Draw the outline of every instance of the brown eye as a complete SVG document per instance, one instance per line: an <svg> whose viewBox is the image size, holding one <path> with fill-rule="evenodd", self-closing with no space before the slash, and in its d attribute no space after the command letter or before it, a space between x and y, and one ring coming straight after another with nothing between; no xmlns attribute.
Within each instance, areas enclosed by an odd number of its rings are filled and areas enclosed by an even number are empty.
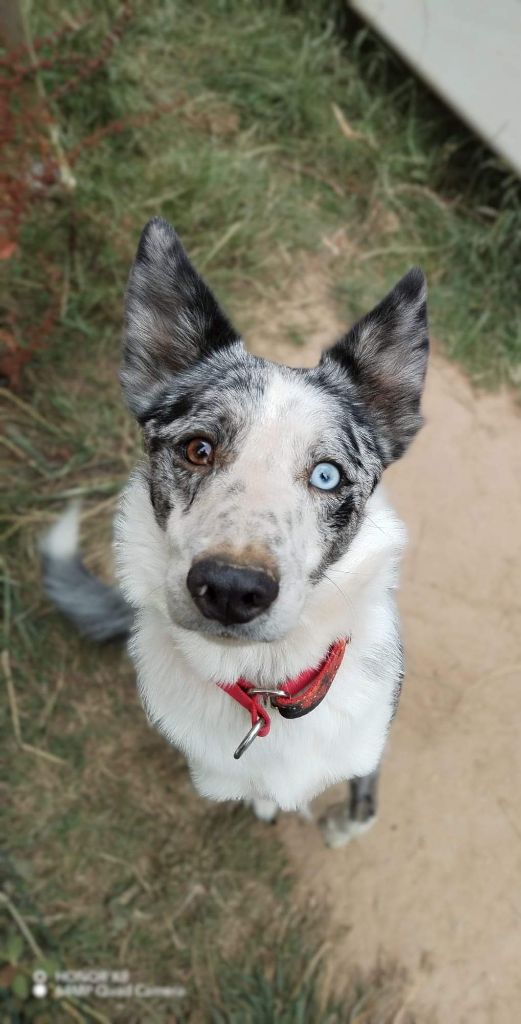
<svg viewBox="0 0 521 1024"><path fill-rule="evenodd" d="M187 460L194 465L213 465L214 449L212 444L207 440L203 438L193 438L186 446L185 452Z"/></svg>

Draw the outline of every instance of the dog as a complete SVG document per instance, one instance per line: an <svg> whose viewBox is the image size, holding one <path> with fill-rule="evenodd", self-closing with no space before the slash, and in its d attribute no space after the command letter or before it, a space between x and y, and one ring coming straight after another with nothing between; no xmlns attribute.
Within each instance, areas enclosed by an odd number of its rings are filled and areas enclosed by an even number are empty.
<svg viewBox="0 0 521 1024"><path fill-rule="evenodd" d="M350 780L349 798L326 813L320 824L328 845L341 846L373 824L376 816L378 771L403 679L403 655L395 597L398 569L406 538L404 527L388 503L380 481L385 468L402 456L422 424L421 403L429 348L424 274L412 268L380 303L326 351L313 369L291 369L251 355L205 283L191 264L174 229L165 221L154 217L143 230L127 287L121 382L127 404L142 428L145 454L123 493L115 526L115 549L119 590L108 587L86 572L78 551L78 512L70 508L42 542L44 587L58 608L87 636L100 641L128 634L141 697L150 722L186 757L195 789L206 799L245 801L262 821L273 821L279 810L302 810L328 786Z"/></svg>

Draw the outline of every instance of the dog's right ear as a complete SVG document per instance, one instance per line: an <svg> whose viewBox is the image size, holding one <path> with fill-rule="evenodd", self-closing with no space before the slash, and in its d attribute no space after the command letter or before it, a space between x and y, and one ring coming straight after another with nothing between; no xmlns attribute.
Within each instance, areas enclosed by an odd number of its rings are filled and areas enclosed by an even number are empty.
<svg viewBox="0 0 521 1024"><path fill-rule="evenodd" d="M126 294L123 357L120 377L129 407L138 419L144 419L158 392L172 376L219 348L240 341L239 337L223 313L210 290L191 264L174 229L162 218L153 218L144 228L130 275Z"/></svg>

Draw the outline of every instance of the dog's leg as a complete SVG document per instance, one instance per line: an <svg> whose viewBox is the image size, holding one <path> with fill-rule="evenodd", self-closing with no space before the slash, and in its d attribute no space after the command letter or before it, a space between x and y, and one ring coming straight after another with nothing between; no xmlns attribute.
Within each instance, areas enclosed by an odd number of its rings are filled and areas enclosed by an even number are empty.
<svg viewBox="0 0 521 1024"><path fill-rule="evenodd" d="M354 838L366 832L374 823L376 819L377 803L378 769L373 774L351 780L348 802L334 805L323 815L318 823L328 847L337 848L345 845Z"/></svg>
<svg viewBox="0 0 521 1024"><path fill-rule="evenodd" d="M271 800L255 798L251 800L251 807L256 818L261 821L274 824L278 814L278 806L276 802Z"/></svg>

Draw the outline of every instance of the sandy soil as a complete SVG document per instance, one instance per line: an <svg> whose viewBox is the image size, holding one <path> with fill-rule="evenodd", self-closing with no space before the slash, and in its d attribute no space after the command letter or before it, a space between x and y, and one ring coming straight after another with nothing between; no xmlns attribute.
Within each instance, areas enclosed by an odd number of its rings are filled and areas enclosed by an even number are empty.
<svg viewBox="0 0 521 1024"><path fill-rule="evenodd" d="M508 396L476 397L460 372L435 354L430 367L425 404L426 426L405 459L387 473L390 493L409 527L410 544L403 574L400 600L408 660L406 686L389 745L382 778L380 817L374 830L340 851L326 850L319 833L295 817L286 815L278 826L300 873L302 898L325 900L334 941L332 953L340 980L353 962L369 969L379 954L405 966L410 976L409 1006L421 1012L431 1009L442 1024L512 1024L521 1019L521 753L520 730L521 676L521 419ZM260 315L252 341L257 352L299 365L312 365L321 347L332 340L340 327L329 301L323 272L313 266L304 274L288 300ZM283 322L311 338L304 348L274 342ZM317 811L344 795L339 787L319 800Z"/></svg>

